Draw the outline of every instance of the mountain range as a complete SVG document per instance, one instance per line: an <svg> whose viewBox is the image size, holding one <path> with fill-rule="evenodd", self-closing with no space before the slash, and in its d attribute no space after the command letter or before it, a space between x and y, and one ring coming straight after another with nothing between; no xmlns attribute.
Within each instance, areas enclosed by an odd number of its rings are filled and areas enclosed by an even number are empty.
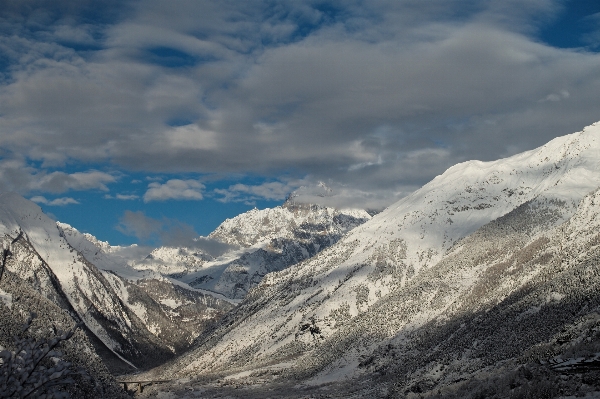
<svg viewBox="0 0 600 399"><path fill-rule="evenodd" d="M598 333L600 329L600 304L598 295L600 248L600 124L594 124L580 132L560 137L539 148L493 162L468 161L454 166L427 184L345 235L340 241L307 260L278 272L270 273L209 333L201 337L196 348L148 375L217 381L221 393L232 385L246 384L259 391L267 380L271 387L284 386L282 396L302 397L310 387L330 387L330 397L480 397L505 397L511 392L520 397L534 397L546 389L553 395L582 388L591 389L585 377L561 379L548 365L568 360L574 364L600 356Z"/></svg>
<svg viewBox="0 0 600 399"><path fill-rule="evenodd" d="M107 252L93 240L67 225L56 222L44 214L37 205L13 193L0 194L0 236L6 248L10 244L12 255L7 261L6 270L35 289L39 294L64 310L77 322L83 322L87 334L110 369L124 371L158 364L187 348L208 322L234 307L231 303L173 282L155 273L143 272L130 268L124 260Z"/></svg>
<svg viewBox="0 0 600 399"><path fill-rule="evenodd" d="M282 269L308 257L339 240L346 231L370 218L365 211L339 211L327 207L295 205L290 202L274 209L254 210L223 223L209 239L227 249L222 256L214 257L196 248L158 248L141 260L130 255L141 252L135 248L115 247L67 224L55 221L43 213L39 206L14 193L2 193L0 197L0 236L4 248L11 248L6 262L4 282L0 282L0 302L12 311L4 316L14 318L14 313L49 313L39 309L36 303L50 301L56 314L61 308L73 323L81 323L85 338L79 345L79 351L98 354L96 361L107 367L104 374L130 372L159 365L188 349L202 332L208 329L238 302L269 271ZM26 285L38 299L34 301L24 301L16 292ZM13 329L0 337L5 344L10 339ZM86 359L80 359L85 366L93 367ZM69 324L62 320L63 329ZM46 324L54 323L46 317Z"/></svg>
<svg viewBox="0 0 600 399"><path fill-rule="evenodd" d="M229 245L231 249L218 257L210 259L208 254L195 252L191 254L189 249L161 247L152 252L149 259L137 263L137 267L154 267L169 276L184 282L195 288L200 288L219 293L230 299L240 300L270 272L279 271L313 256L324 249L336 243L347 232L370 219L371 215L363 210L341 210L315 205L295 204L292 197L281 206L269 209L259 210L255 209L226 220L209 235L209 239ZM183 267L180 271L176 266Z"/></svg>
<svg viewBox="0 0 600 399"><path fill-rule="evenodd" d="M117 248L48 218L36 205L13 193L0 194L0 232L5 247L17 238L7 269L11 277L0 285L0 299L10 311L27 308L9 284L24 285L75 321L84 322L86 335L81 342L114 372L157 366L135 378L172 382L147 388L142 397L171 392L178 397L337 397L518 398L582 396L600 390L600 298L600 122L579 132L556 138L542 147L492 162L470 161L455 165L418 190L375 215L362 210L342 210L295 202L293 196L278 208L251 211L226 221L205 239L222 246L218 257L198 248L158 248L143 259L124 259Z"/></svg>

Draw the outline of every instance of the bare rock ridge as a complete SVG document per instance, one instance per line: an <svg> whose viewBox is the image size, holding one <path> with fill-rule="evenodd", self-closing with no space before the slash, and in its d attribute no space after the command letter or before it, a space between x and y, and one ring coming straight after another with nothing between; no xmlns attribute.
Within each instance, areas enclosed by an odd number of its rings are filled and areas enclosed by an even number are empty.
<svg viewBox="0 0 600 399"><path fill-rule="evenodd" d="M594 389L580 377L561 378L546 365L584 356L600 358L600 145L600 122L579 132L555 139L542 147L493 162L471 161L455 165L426 185L349 232L336 243L297 265L266 275L235 309L226 315L215 330L199 339L197 348L149 373L167 378L220 378L271 381L291 387L334 383L340 389L331 397L469 397L478 393L487 397L505 397L508 391L530 398L547 389L551 398L580 388ZM490 385L499 387L486 393Z"/></svg>

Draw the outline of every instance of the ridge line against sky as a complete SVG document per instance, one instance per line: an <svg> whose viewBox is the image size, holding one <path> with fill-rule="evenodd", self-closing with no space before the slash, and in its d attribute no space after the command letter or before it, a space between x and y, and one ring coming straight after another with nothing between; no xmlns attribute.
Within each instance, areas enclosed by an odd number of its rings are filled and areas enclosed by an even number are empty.
<svg viewBox="0 0 600 399"><path fill-rule="evenodd" d="M454 0L294 1L60 1L0 0L0 191L15 191L33 200L59 220L114 244L144 243L158 245L167 232L207 235L222 221L254 207L279 206L292 191L304 186L305 197L335 206L380 209L410 193L452 165L469 159L494 160L533 148L600 120L597 104L600 91L600 4L596 1L528 0L478 1ZM162 231L151 235L136 234L133 215ZM317 183L322 181L331 189L324 197Z"/></svg>

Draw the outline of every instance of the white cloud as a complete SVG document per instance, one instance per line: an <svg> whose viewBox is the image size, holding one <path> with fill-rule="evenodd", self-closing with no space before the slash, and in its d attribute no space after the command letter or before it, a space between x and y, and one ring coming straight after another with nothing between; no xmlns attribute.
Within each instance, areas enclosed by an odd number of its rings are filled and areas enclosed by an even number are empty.
<svg viewBox="0 0 600 399"><path fill-rule="evenodd" d="M115 196L109 195L111 194L107 194L103 197L106 199L128 200L135 200L140 198L139 195L131 194L116 194Z"/></svg>
<svg viewBox="0 0 600 399"><path fill-rule="evenodd" d="M352 208L358 209L381 210L414 190L417 186L409 187L404 191L382 189L365 191L349 185L345 185L334 182L323 183L310 175L305 178L280 182L270 182L257 185L249 185L239 184L233 185L226 189L214 189L215 194L222 196L216 200L223 202L242 202L251 204L257 200L285 200L291 195L293 202L315 204L342 209Z"/></svg>
<svg viewBox="0 0 600 399"><path fill-rule="evenodd" d="M46 199L44 196L35 196L29 199L34 202L51 206L63 206L71 204L78 204L80 203L76 200L70 197L64 197L58 198L51 200Z"/></svg>
<svg viewBox="0 0 600 399"><path fill-rule="evenodd" d="M159 201L163 201L172 199L177 200L203 200L203 192L205 185L196 180L188 180L172 179L163 184L157 182L148 184L149 188L144 195L144 202Z"/></svg>
<svg viewBox="0 0 600 399"><path fill-rule="evenodd" d="M104 172L96 171L80 172L69 174L59 171L42 175L31 184L31 189L55 193L59 193L71 190L83 190L98 189L104 191L108 191L106 184L116 182L116 177L110 174Z"/></svg>
<svg viewBox="0 0 600 399"><path fill-rule="evenodd" d="M60 171L49 172L44 169L38 169L28 165L24 159L8 159L0 160L0 191L13 191L25 195L31 192L46 192L58 194L70 191L95 190L108 191L107 184L116 182L119 178L115 175L94 170L84 172L68 173Z"/></svg>
<svg viewBox="0 0 600 399"><path fill-rule="evenodd" d="M194 248L201 250L213 256L217 256L234 247L226 243L206 237L199 236L194 230L192 226L173 219L163 218L159 220L146 216L143 212L139 211L135 212L126 210L120 219L116 229L124 234L134 236L143 242L166 246Z"/></svg>
<svg viewBox="0 0 600 399"><path fill-rule="evenodd" d="M132 194L128 195L124 194L116 194L116 199L123 200L134 200L139 198L139 196L137 195Z"/></svg>
<svg viewBox="0 0 600 399"><path fill-rule="evenodd" d="M344 185L334 182L325 183L321 182L315 182L300 187L292 193L292 201L297 203L316 204L341 209L361 209L379 211L383 209L413 191L416 187L409 187L406 191L380 190L374 190L364 191L348 185Z"/></svg>
<svg viewBox="0 0 600 399"><path fill-rule="evenodd" d="M552 102L557 102L562 100L567 99L570 97L570 93L566 90L562 90L558 93L552 93L543 98L543 99L539 100L539 102L545 102L549 101Z"/></svg>
<svg viewBox="0 0 600 399"><path fill-rule="evenodd" d="M116 229L124 234L134 236L143 241L153 238L162 228L163 223L155 219L146 216L143 212L139 211L136 212L127 210L120 219Z"/></svg>
<svg viewBox="0 0 600 399"><path fill-rule="evenodd" d="M205 130L200 128L196 125L190 124L191 125L180 126L164 133L166 142L169 148L176 150L213 150L217 149L217 134L214 132Z"/></svg>
<svg viewBox="0 0 600 399"><path fill-rule="evenodd" d="M268 182L258 185L235 184L225 189L215 189L214 193L223 196L217 199L221 202L250 202L256 200L283 200L295 189L299 187L303 184L303 181L297 180L296 181L282 182Z"/></svg>

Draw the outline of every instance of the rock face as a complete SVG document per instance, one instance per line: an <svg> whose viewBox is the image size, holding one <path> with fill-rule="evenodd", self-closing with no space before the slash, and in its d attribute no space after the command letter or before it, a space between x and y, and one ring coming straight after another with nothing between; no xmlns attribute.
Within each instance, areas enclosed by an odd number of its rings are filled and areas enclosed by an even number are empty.
<svg viewBox="0 0 600 399"><path fill-rule="evenodd" d="M420 189L348 233L335 244L295 266L267 275L236 309L225 316L216 330L202 337L197 348L168 366L154 371L163 376L219 375L261 369L263 374L276 369L281 381L303 381L311 385L331 381L378 381L377 388L371 382L355 395L400 397L419 394L429 397L465 397L495 381L509 390L521 389L524 397L535 397L543 389L518 373L543 373L534 368L560 354L576 358L580 353L599 357L600 297L600 124L594 124L581 132L558 138L542 147L495 162L472 161L456 165ZM550 388L571 389L560 381ZM250 235L240 233L240 242Z"/></svg>
<svg viewBox="0 0 600 399"><path fill-rule="evenodd" d="M42 296L69 314L73 321L83 321L84 329L90 341L109 367L114 371L144 368L159 364L188 348L195 338L216 319L222 314L232 308L232 304L197 291L178 282L171 281L156 274L142 273L128 267L124 260L106 252L106 244L90 239L68 225L58 224L46 216L37 205L15 194L5 193L0 195L0 239L5 247L17 237L19 238L12 246L13 255L9 259L5 268L13 277L31 286Z"/></svg>
<svg viewBox="0 0 600 399"><path fill-rule="evenodd" d="M362 210L338 210L333 208L294 203L291 197L284 205L270 209L260 210L255 209L223 222L217 229L208 236L209 240L231 247L224 255L214 258L200 250L188 248L172 248L162 247L155 250L145 259L134 264L135 268L141 270L148 269L153 270L186 283L193 287L221 294L230 299L240 300L244 298L249 290L257 285L267 273L279 271L309 258L337 242L349 231L372 218L367 212Z"/></svg>

